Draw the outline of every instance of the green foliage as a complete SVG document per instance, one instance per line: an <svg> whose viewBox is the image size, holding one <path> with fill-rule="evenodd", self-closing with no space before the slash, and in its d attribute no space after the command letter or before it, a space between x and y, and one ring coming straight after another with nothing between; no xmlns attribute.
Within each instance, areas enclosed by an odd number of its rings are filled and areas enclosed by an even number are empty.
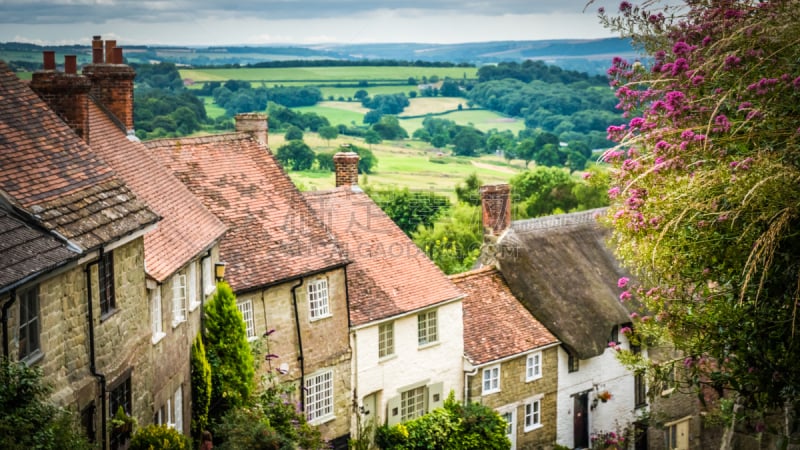
<svg viewBox="0 0 800 450"><path fill-rule="evenodd" d="M351 144L346 147L340 148L340 151L348 151L357 153L359 155L358 172L364 174L372 174L378 162L377 158L371 150Z"/></svg>
<svg viewBox="0 0 800 450"><path fill-rule="evenodd" d="M329 144L331 139L336 139L339 135L338 128L331 126L325 126L320 128L319 128L318 132L321 138L325 139Z"/></svg>
<svg viewBox="0 0 800 450"><path fill-rule="evenodd" d="M335 166L333 158L336 152L318 152L315 157L317 163L317 167L319 170L335 172Z"/></svg>
<svg viewBox="0 0 800 450"><path fill-rule="evenodd" d="M300 128L295 125L290 125L286 130L284 137L286 141L299 140L303 140L303 132Z"/></svg>
<svg viewBox="0 0 800 450"><path fill-rule="evenodd" d="M404 450L442 449L455 450L508 450L511 444L505 434L506 422L493 410L487 406L477 403L462 405L456 402L452 390L443 408L438 408L419 418L391 427L385 426L379 427L376 433L376 443L381 449Z"/></svg>
<svg viewBox="0 0 800 450"><path fill-rule="evenodd" d="M205 307L206 353L211 369L212 390L209 413L210 419L219 418L228 410L245 404L252 393L254 381L254 361L247 338L245 324L236 305L236 297L227 283L218 283L215 294Z"/></svg>
<svg viewBox="0 0 800 450"><path fill-rule="evenodd" d="M192 422L191 423L191 432L194 439L199 440L203 431L208 429L208 417L212 391L211 370L206 354L205 348L202 340L202 336L198 333L192 344L190 361L191 367Z"/></svg>
<svg viewBox="0 0 800 450"><path fill-rule="evenodd" d="M364 190L376 204L408 235L417 230L418 226L430 226L442 212L451 206L448 198L430 191L411 191L407 188L373 188L367 185Z"/></svg>
<svg viewBox="0 0 800 450"><path fill-rule="evenodd" d="M189 438L176 430L165 425L158 425L152 424L139 429L134 433L130 443L129 450L191 450L192 447Z"/></svg>
<svg viewBox="0 0 800 450"><path fill-rule="evenodd" d="M281 163L284 168L296 171L306 170L310 169L315 159L315 154L311 148L302 141L297 140L293 140L279 147L275 157Z"/></svg>
<svg viewBox="0 0 800 450"><path fill-rule="evenodd" d="M538 217L552 214L557 211L566 212L570 211L577 207L578 203L572 191L576 183L564 169L545 167L538 167L514 176L510 181L514 197L520 205L519 212L525 217Z"/></svg>
<svg viewBox="0 0 800 450"><path fill-rule="evenodd" d="M452 139L452 143L454 147L453 153L460 156L475 156L479 149L484 146L484 136L480 131L472 127L459 127L457 133Z"/></svg>
<svg viewBox="0 0 800 450"><path fill-rule="evenodd" d="M462 183L456 184L455 191L458 201L474 206L479 206L481 202L480 192L480 188L484 183L478 178L477 173L473 172L465 179L463 185Z"/></svg>
<svg viewBox="0 0 800 450"><path fill-rule="evenodd" d="M421 227L411 235L413 240L444 273L451 274L463 272L471 269L480 254L483 233L480 207L461 203L451 209L448 216L439 218L432 226Z"/></svg>
<svg viewBox="0 0 800 450"><path fill-rule="evenodd" d="M49 403L50 388L42 382L42 373L40 369L28 366L22 362L12 362L5 358L0 358L0 448L12 450L43 449L57 449L78 450L91 448L87 440L72 419L69 412Z"/></svg>
<svg viewBox="0 0 800 450"><path fill-rule="evenodd" d="M377 122L372 125L371 129L375 131L383 140L397 140L409 137L407 131L400 126L399 121L396 116L390 115L382 115ZM371 123L366 121L366 115L365 117L365 123Z"/></svg>
<svg viewBox="0 0 800 450"><path fill-rule="evenodd" d="M634 320L634 329L657 329L684 354L685 381L694 387L711 386L719 392L733 392L741 409L755 414L797 402L800 389L800 341L797 336L800 275L800 200L800 81L797 77L800 27L800 1L689 2L684 12L672 18L671 11L646 11L631 6L606 22L633 37L654 56L652 68L616 58L610 71L622 105L631 117L628 124L608 128L620 145L604 155L617 171L610 193L612 201L608 219L614 231L614 243L620 260L634 271L642 287L627 287L646 305L649 320Z"/></svg>

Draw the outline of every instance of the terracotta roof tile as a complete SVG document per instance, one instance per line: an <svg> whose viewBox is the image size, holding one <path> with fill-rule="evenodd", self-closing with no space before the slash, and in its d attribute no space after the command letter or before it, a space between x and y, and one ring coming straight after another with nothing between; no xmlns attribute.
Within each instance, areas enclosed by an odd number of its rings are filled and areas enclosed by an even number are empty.
<svg viewBox="0 0 800 450"><path fill-rule="evenodd" d="M463 300L464 342L465 353L473 364L479 365L526 352L558 342L557 338L543 325L515 298L502 274L495 267L491 266L452 276L451 280L467 295Z"/></svg>
<svg viewBox="0 0 800 450"><path fill-rule="evenodd" d="M45 227L57 231L84 248L90 248L126 235L157 221L158 217L119 180L111 169L26 85L21 81L0 60L0 189L6 192L16 205L42 221Z"/></svg>
<svg viewBox="0 0 800 450"><path fill-rule="evenodd" d="M79 253L70 249L64 242L57 239L38 227L0 207L0 257L4 261L0 266L0 291L28 277L52 270L77 257Z"/></svg>
<svg viewBox="0 0 800 450"><path fill-rule="evenodd" d="M94 103L90 102L89 114L91 147L104 161L110 165L121 179L162 218L156 229L147 233L144 238L145 250L145 266L149 274L160 283L205 249L211 246L225 232L226 226L203 206L200 200L164 166L152 156L144 145L137 140L130 140L122 130Z"/></svg>
<svg viewBox="0 0 800 450"><path fill-rule="evenodd" d="M304 193L313 209L344 248L347 256L352 262L348 269L348 287L351 324L358 325L431 306L460 297L461 293L441 271L366 194L356 187L345 186L329 191Z"/></svg>
<svg viewBox="0 0 800 450"><path fill-rule="evenodd" d="M267 148L246 134L226 134L206 137L151 141L145 143L151 154L155 156L203 202L204 206L222 220L229 230L222 239L220 245L221 259L227 263L226 278L234 290L239 292L294 278L306 274L346 264L346 260L334 240L315 216L304 199Z"/></svg>

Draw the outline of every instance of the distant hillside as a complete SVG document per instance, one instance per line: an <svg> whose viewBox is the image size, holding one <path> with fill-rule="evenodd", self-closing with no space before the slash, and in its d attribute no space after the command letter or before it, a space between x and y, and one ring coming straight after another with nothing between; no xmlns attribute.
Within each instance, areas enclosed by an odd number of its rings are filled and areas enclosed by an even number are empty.
<svg viewBox="0 0 800 450"><path fill-rule="evenodd" d="M268 61L313 60L387 60L466 63L480 65L509 61L540 60L568 69L595 74L604 73L614 55L635 58L635 53L629 40L616 38L593 40L506 41L447 44L392 43L388 44L332 44L301 46L240 46L204 47L124 46L126 58L131 62L155 62L164 61L194 66L245 65ZM44 47L32 44L14 43L0 43L0 58L23 70L34 70L41 64L41 50L56 50L58 61L62 61L65 54L77 54L79 65L90 61L92 49L88 46L54 46Z"/></svg>

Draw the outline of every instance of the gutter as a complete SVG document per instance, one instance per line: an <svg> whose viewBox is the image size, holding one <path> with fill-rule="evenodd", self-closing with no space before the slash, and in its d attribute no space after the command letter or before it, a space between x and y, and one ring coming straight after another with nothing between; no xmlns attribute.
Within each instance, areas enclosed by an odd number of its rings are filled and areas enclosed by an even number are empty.
<svg viewBox="0 0 800 450"><path fill-rule="evenodd" d="M101 409L101 449L106 449L106 430L107 426L106 395L106 378L104 374L97 371L96 360L94 325L93 305L91 279L90 269L92 265L98 265L103 256L103 248L100 247L98 259L87 264L84 270L87 290L87 315L89 338L89 346L90 372L98 381L100 385Z"/></svg>
<svg viewBox="0 0 800 450"><path fill-rule="evenodd" d="M305 378L304 356L300 326L300 320L298 310L298 306L296 293L296 289L303 285L303 278L300 278L297 284L291 288L292 297L295 316L295 321L299 352L298 360L300 365L300 386L299 390L300 394L300 410L305 412L305 388L304 384Z"/></svg>

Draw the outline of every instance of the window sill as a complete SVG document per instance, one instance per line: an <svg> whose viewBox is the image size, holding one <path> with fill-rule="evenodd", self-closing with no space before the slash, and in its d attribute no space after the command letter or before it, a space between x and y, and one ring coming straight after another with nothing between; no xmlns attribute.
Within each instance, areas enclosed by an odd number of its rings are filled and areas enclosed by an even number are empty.
<svg viewBox="0 0 800 450"><path fill-rule="evenodd" d="M498 389L489 390L485 390L481 392L481 396L485 396L493 394L500 393L501 391L502 390L498 388Z"/></svg>
<svg viewBox="0 0 800 450"><path fill-rule="evenodd" d="M119 310L118 308L114 308L105 313L101 313L100 317L100 321L103 322L105 321L116 314Z"/></svg>
<svg viewBox="0 0 800 450"><path fill-rule="evenodd" d="M333 315L332 314L328 314L326 315L315 317L309 317L309 321L311 322L315 322L320 320L324 320L324 319L333 317Z"/></svg>
<svg viewBox="0 0 800 450"><path fill-rule="evenodd" d="M543 425L541 424L537 424L530 427L525 427L523 431L527 433L528 432L534 431L539 429L543 427Z"/></svg>
<svg viewBox="0 0 800 450"><path fill-rule="evenodd" d="M159 343L166 335L167 334L163 332L159 332L157 333L153 333L151 340L152 344L155 345Z"/></svg>
<svg viewBox="0 0 800 450"><path fill-rule="evenodd" d="M397 358L397 355L393 353L393 354L388 355L381 357L379 357L379 361L378 359L379 364L393 360Z"/></svg>
<svg viewBox="0 0 800 450"><path fill-rule="evenodd" d="M327 415L329 416L320 417L310 421L308 421L308 424L317 426L331 421L335 419L337 417L334 415Z"/></svg>
<svg viewBox="0 0 800 450"><path fill-rule="evenodd" d="M189 312L193 312L194 311L200 306L200 302L196 301L194 301L190 303L189 308Z"/></svg>
<svg viewBox="0 0 800 450"><path fill-rule="evenodd" d="M526 379L526 382L531 382L536 381L542 378L542 375L537 375L539 376L534 376L536 377Z"/></svg>
<svg viewBox="0 0 800 450"><path fill-rule="evenodd" d="M187 321L185 320L187 319L183 318L182 319L175 321L172 322L172 327L173 329L176 328L183 323Z"/></svg>
<svg viewBox="0 0 800 450"><path fill-rule="evenodd" d="M34 365L41 361L45 356L41 349L37 349L31 354L20 360L29 367Z"/></svg>
<svg viewBox="0 0 800 450"><path fill-rule="evenodd" d="M253 342L258 340L258 336L249 336L251 337L247 337L247 341L249 342Z"/></svg>
<svg viewBox="0 0 800 450"><path fill-rule="evenodd" d="M422 344L418 344L418 350L421 350L437 346L441 343L438 341L435 341L431 342Z"/></svg>

